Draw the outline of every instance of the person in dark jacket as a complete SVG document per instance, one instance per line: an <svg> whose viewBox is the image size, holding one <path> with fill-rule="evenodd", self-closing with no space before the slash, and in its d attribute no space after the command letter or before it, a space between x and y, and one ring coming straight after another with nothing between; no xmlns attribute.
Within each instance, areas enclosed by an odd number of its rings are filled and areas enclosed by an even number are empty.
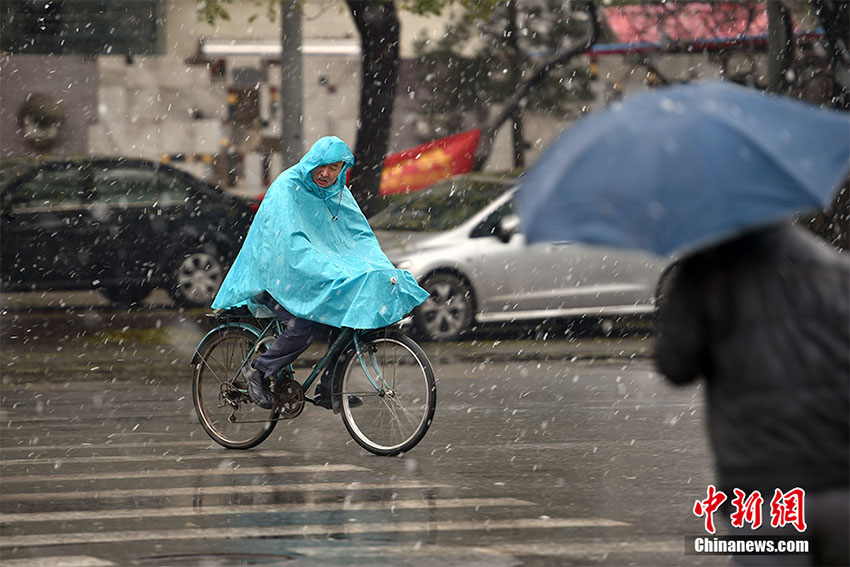
<svg viewBox="0 0 850 567"><path fill-rule="evenodd" d="M750 555L734 557L739 564L758 565L789 564L850 565L848 550L850 487L850 260L803 229L782 224L757 230L679 260L660 299L655 359L658 370L673 384L687 384L701 377L706 380L708 427L719 487L731 499L736 488L748 494L758 490L764 499L766 511L761 535L782 535L782 529L770 529L769 504L777 489L784 492L801 487L805 492L805 515L810 552L807 556ZM788 525L784 533L796 533ZM746 534L732 527L732 533Z"/></svg>

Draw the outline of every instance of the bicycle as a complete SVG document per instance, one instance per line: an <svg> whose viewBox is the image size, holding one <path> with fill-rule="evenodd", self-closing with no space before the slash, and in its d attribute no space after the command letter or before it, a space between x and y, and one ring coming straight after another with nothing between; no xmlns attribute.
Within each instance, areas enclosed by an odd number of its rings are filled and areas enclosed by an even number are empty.
<svg viewBox="0 0 850 567"><path fill-rule="evenodd" d="M436 384L433 369L426 355L416 342L395 329L361 330L344 328L303 382L296 381L291 365L272 378L272 392L275 402L271 410L264 410L250 400L241 370L266 350L282 330L277 318L263 324L244 310L230 310L212 316L217 324L199 343L192 358L194 406L202 427L215 442L229 449L248 449L258 445L270 436L278 421L292 419L300 415L306 402L313 402L305 393L330 363L334 355L340 354L333 374L332 401L334 413L339 413L349 434L362 447L375 455L392 456L409 451L425 436L432 422L436 406ZM363 404L350 403L351 395L359 397Z"/></svg>

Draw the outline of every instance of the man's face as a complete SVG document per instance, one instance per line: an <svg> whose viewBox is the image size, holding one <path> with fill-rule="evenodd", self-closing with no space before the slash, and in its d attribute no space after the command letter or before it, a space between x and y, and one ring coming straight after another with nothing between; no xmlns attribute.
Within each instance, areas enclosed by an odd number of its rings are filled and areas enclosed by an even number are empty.
<svg viewBox="0 0 850 567"><path fill-rule="evenodd" d="M335 183L342 169L344 162L341 161L318 166L311 171L311 175L314 182L322 188L326 188Z"/></svg>

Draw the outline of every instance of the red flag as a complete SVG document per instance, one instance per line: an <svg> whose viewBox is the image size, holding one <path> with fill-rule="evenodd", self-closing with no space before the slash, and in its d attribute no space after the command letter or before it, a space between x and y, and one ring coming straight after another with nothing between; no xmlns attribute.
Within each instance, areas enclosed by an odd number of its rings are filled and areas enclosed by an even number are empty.
<svg viewBox="0 0 850 567"><path fill-rule="evenodd" d="M475 153L478 143L480 131L476 129L433 141L389 156L385 159L380 186L380 194L385 195L414 191L428 186L439 180L458 174L469 172L473 166Z"/></svg>

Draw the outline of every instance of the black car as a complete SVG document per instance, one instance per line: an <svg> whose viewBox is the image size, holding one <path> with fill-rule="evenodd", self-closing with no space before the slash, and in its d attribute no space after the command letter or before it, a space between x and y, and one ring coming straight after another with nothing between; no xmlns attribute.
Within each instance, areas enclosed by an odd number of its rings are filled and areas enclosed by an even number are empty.
<svg viewBox="0 0 850 567"><path fill-rule="evenodd" d="M116 158L93 158L82 160L57 160L33 162L5 163L0 168L0 278L3 291L70 290L98 289L111 300L127 304L139 301L155 288L164 286L176 302L187 307L209 306L239 248L253 217L252 207L216 187L171 166L148 161Z"/></svg>

